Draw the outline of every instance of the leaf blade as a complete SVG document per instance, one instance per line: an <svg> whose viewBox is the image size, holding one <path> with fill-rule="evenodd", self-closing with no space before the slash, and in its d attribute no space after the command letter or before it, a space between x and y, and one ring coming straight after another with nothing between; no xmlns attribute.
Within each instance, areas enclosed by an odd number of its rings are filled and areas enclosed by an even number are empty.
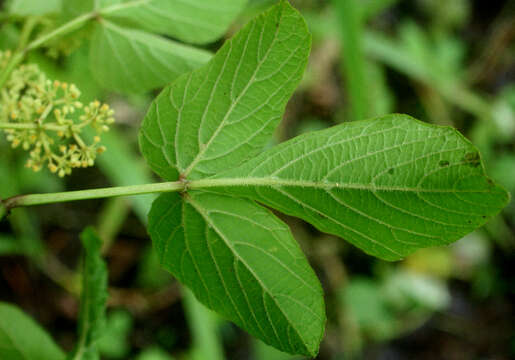
<svg viewBox="0 0 515 360"><path fill-rule="evenodd" d="M96 342L102 335L105 324L105 315L106 303L108 295L107 288L107 267L100 254L101 246L102 242L95 232L93 228L89 227L81 233L81 241L85 250L82 278L82 287L78 328L79 335L79 339L71 358L76 359L99 359L99 354L96 346Z"/></svg>
<svg viewBox="0 0 515 360"><path fill-rule="evenodd" d="M113 23L103 20L100 24L96 24L91 42L90 53L90 68L96 80L106 88L122 93L142 93L163 86L173 80L181 74L189 71L207 62L212 57L209 52L191 47L142 31L120 27Z"/></svg>
<svg viewBox="0 0 515 360"><path fill-rule="evenodd" d="M204 183L224 192L246 196L290 215L299 217L311 223L322 231L338 235L370 254L388 260L397 260L422 247L449 244L482 225L505 206L509 198L508 194L486 177L477 149L454 129L424 124L404 115L391 115L380 118L345 124L296 138L267 151L238 168L218 175ZM470 210L472 204L481 210ZM233 185L221 186L229 180Z"/></svg>
<svg viewBox="0 0 515 360"><path fill-rule="evenodd" d="M185 42L196 44L202 44L214 41L224 34L227 28L242 9L247 0L191 0L187 2L178 0L149 0L136 2L132 1L135 6L118 7L115 11L110 11L104 15L108 19L129 24L151 32L173 37ZM130 4L131 0L124 3Z"/></svg>
<svg viewBox="0 0 515 360"><path fill-rule="evenodd" d="M140 136L140 146L143 154L156 173L167 180L176 180L176 173L168 171L171 165L176 167L178 172L191 179L202 177L233 167L260 151L268 141L283 114L286 104L302 76L310 50L310 36L303 18L285 0L252 21L222 47L211 61L205 66L180 78L162 92L154 102L142 125ZM158 118L161 111L164 115Z"/></svg>
<svg viewBox="0 0 515 360"><path fill-rule="evenodd" d="M286 226L271 213L251 201L204 192L191 192L184 201L176 194L164 194L157 199L149 215L149 231L163 266L189 287L201 302L264 341L287 352L315 355L323 333L325 318L322 292L319 282L300 249ZM252 234L252 238L246 238L246 234Z"/></svg>
<svg viewBox="0 0 515 360"><path fill-rule="evenodd" d="M66 356L45 330L31 318L15 306L7 303L0 302L0 358L5 359L19 360L30 359L53 360L63 360Z"/></svg>

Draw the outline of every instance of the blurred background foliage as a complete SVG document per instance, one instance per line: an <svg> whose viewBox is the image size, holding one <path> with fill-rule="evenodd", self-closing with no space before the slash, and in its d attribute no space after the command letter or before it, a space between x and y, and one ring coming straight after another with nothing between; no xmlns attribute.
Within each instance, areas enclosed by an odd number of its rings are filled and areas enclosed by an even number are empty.
<svg viewBox="0 0 515 360"><path fill-rule="evenodd" d="M434 124L455 126L480 148L490 174L513 194L515 181L515 1L442 0L292 0L293 4L303 13L313 34L313 49L306 76L291 102L273 141L279 142L309 131L392 112L405 113ZM424 249L395 264L373 259L337 238L322 234L300 220L283 216L301 245L322 282L326 296L328 323L318 359L514 359L515 351L515 204L513 200L503 213L483 228L448 247ZM268 360L296 359L267 347L199 305L189 292L179 287L173 278L160 269L145 229L146 213L153 196L140 196L136 198L101 200L14 210L8 222L0 223L0 300L16 303L40 322L66 351L74 347L80 278L78 233L86 226L94 223L104 242L103 250L108 262L110 295L106 333L99 345L104 359L166 360L171 359L245 359ZM78 84L85 102L97 98L108 102L117 112L117 128L104 137L108 151L100 157L97 168L76 171L64 181L44 171L35 174L23 167L26 154L9 149L4 138L0 139L0 198L22 193L49 192L155 181L137 152L137 128L155 94L123 96L108 92L95 83L88 70L88 54L79 31L30 55L28 61L37 63L49 77ZM15 48L23 23L0 12L0 49ZM240 16L227 36L275 1L252 0ZM41 32L56 25L51 17L40 20ZM223 40L206 47L215 52Z"/></svg>

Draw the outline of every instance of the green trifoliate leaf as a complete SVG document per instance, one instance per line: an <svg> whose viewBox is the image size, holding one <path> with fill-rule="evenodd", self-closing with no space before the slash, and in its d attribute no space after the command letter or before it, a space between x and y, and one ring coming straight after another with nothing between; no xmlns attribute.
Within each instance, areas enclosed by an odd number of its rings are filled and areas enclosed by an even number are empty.
<svg viewBox="0 0 515 360"><path fill-rule="evenodd" d="M139 93L163 86L180 75L206 63L212 57L209 52L178 43L146 32L122 27L105 20L96 25L91 43L90 58L91 69L97 81L105 87L123 93Z"/></svg>
<svg viewBox="0 0 515 360"><path fill-rule="evenodd" d="M278 219L269 211L249 200L194 190L182 197L177 193L161 195L155 202L149 215L149 231L162 265L190 288L202 303L239 325L253 335L283 351L315 356L324 330L325 318L322 289L314 273L286 225Z"/></svg>
<svg viewBox="0 0 515 360"><path fill-rule="evenodd" d="M101 257L100 252L102 242L92 228L86 228L81 235L81 239L85 252L83 264L82 283L82 290L80 302L79 324L78 328L79 336L78 342L74 351L71 357L72 359L91 360L99 359L99 354L96 346L96 342L102 335L105 324L105 310L108 293L107 292L107 270L106 265Z"/></svg>
<svg viewBox="0 0 515 360"><path fill-rule="evenodd" d="M288 214L302 218L322 231L338 235L369 254L388 260L398 260L420 248L449 244L482 225L508 203L509 194L487 177L477 149L453 128L428 125L403 115L389 115L379 118L339 125L329 129L300 136L267 151L238 168L199 182L196 186L219 188L223 191L248 197Z"/></svg>
<svg viewBox="0 0 515 360"><path fill-rule="evenodd" d="M7 303L0 303L0 359L19 360L62 360L66 357L63 352L54 342L47 332L17 307Z"/></svg>
<svg viewBox="0 0 515 360"><path fill-rule="evenodd" d="M153 103L144 121L140 134L141 150L153 170L165 179L176 180L179 173L191 179L207 176L235 166L259 152L270 139L272 133L282 117L286 105L302 76L310 50L310 36L304 21L299 13L287 3L283 1L252 21L222 47L207 65L191 73L181 77L163 91Z"/></svg>
<svg viewBox="0 0 515 360"><path fill-rule="evenodd" d="M120 22L124 22L148 31L173 37L185 42L199 44L210 42L215 40L222 36L248 0L147 0L140 1L128 0L122 2L113 10L106 13L105 17Z"/></svg>

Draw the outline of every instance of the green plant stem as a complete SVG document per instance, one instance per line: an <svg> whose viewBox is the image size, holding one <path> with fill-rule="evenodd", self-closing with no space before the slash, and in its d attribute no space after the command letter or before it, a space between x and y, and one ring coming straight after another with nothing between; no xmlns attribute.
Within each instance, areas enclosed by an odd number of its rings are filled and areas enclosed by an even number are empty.
<svg viewBox="0 0 515 360"><path fill-rule="evenodd" d="M24 56L23 52L18 51L13 54L5 68L0 74L0 90L4 85L5 83L8 79L11 73L19 63L23 60Z"/></svg>
<svg viewBox="0 0 515 360"><path fill-rule="evenodd" d="M427 192L431 192L436 190L389 186L367 186L362 184L338 183L330 183L311 181L279 179L273 178L221 178L219 179L204 179L189 181L179 181L115 187L85 190L42 194L19 195L3 200L2 202L7 211L15 207L39 205L82 200L146 194L172 192L183 192L189 190L198 190L215 187L242 186L288 186L307 187L323 189L344 188L348 189L375 190L389 190ZM438 193L447 192L454 192L457 190L437 190Z"/></svg>
<svg viewBox="0 0 515 360"><path fill-rule="evenodd" d="M57 37L71 32L79 28L92 19L98 16L98 13L94 12L90 12L77 17L70 21L64 24L51 32L42 36L28 44L24 51L25 53L29 51L33 50L41 46L51 40Z"/></svg>
<svg viewBox="0 0 515 360"><path fill-rule="evenodd" d="M53 31L38 38L30 43L25 47L18 50L14 53L6 67L2 73L0 73L0 88L2 88L12 72L21 62L29 51L36 49L51 40L59 36L61 36L79 28L92 19L98 16L99 14L95 12L91 12L82 15L64 24Z"/></svg>
<svg viewBox="0 0 515 360"><path fill-rule="evenodd" d="M39 18L35 17L29 17L25 22L20 36L20 40L18 46L18 51L21 51L27 44L34 28L38 23L39 22Z"/></svg>
<svg viewBox="0 0 515 360"><path fill-rule="evenodd" d="M28 123L0 122L0 129L26 130L32 130L43 129L53 131L66 131L70 129L70 126L53 124L44 124Z"/></svg>
<svg viewBox="0 0 515 360"><path fill-rule="evenodd" d="M29 206L82 200L93 199L142 194L168 192L175 192L185 190L186 186L184 182L178 181L176 182L169 182L150 184L94 189L44 194L21 195L12 197L2 201L6 210L22 206Z"/></svg>

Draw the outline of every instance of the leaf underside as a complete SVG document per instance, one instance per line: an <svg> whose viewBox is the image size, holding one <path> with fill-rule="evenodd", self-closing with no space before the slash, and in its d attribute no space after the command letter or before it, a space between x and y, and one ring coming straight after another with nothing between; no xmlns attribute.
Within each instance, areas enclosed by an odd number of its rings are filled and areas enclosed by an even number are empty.
<svg viewBox="0 0 515 360"><path fill-rule="evenodd" d="M235 166L258 153L269 140L283 114L287 102L301 79L310 50L310 35L300 14L286 2L282 2L271 10L253 20L221 48L213 59L205 66L181 77L163 91L153 103L149 112L145 118L140 133L140 143L142 152L152 169L163 178L174 181L180 173L190 179L201 178Z"/></svg>
<svg viewBox="0 0 515 360"><path fill-rule="evenodd" d="M302 218L322 231L340 236L369 254L388 260L398 260L420 248L448 244L457 240L485 223L505 206L509 199L509 194L487 177L477 149L455 129L425 124L405 115L394 114L375 119L343 124L329 129L300 136L267 151L238 168L215 176L219 179L233 179L235 186L213 187L221 191L251 198L287 214Z"/></svg>
<svg viewBox="0 0 515 360"><path fill-rule="evenodd" d="M190 287L200 301L226 318L234 322L265 342L287 352L311 355L315 355L323 333L325 318L322 290L317 278L286 225L267 210L249 200L200 191L189 192L184 201L179 194L163 194L154 202L149 217L149 231L163 267L171 272L182 282Z"/></svg>

